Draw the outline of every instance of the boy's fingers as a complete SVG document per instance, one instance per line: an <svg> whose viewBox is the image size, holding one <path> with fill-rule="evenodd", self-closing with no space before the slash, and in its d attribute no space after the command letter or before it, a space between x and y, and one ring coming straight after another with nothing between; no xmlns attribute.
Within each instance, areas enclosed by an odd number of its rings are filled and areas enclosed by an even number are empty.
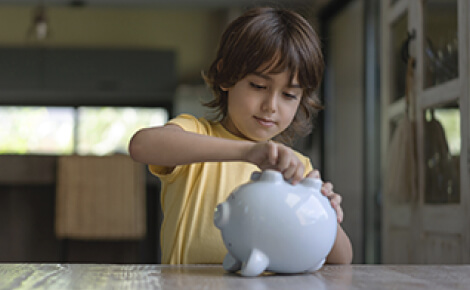
<svg viewBox="0 0 470 290"><path fill-rule="evenodd" d="M341 204L342 200L342 196L338 194L334 194L333 198L331 199L334 201L339 205Z"/></svg>
<svg viewBox="0 0 470 290"><path fill-rule="evenodd" d="M338 224L339 222L340 224L343 220L344 213L343 212L341 207L337 204L333 202L332 201L332 206L336 213L337 217Z"/></svg>
<svg viewBox="0 0 470 290"><path fill-rule="evenodd" d="M286 170L281 171L283 175L285 180L292 180L294 177L296 173L296 167L292 166L290 166L285 169Z"/></svg>
<svg viewBox="0 0 470 290"><path fill-rule="evenodd" d="M340 223L343 221L344 214L342 208L339 206L340 205L332 201L332 206L336 212L337 216L337 220L339 224Z"/></svg>
<svg viewBox="0 0 470 290"><path fill-rule="evenodd" d="M277 146L276 146L270 141L268 141L268 158L271 165L275 165L277 163L278 155L278 150Z"/></svg>
<svg viewBox="0 0 470 290"><path fill-rule="evenodd" d="M300 182L303 178L305 169L303 164L300 161L297 166L297 168L295 178L295 183Z"/></svg>
<svg viewBox="0 0 470 290"><path fill-rule="evenodd" d="M333 185L329 182L325 182L327 183L323 183L321 190L321 191L325 196L329 197L334 194L333 189Z"/></svg>
<svg viewBox="0 0 470 290"><path fill-rule="evenodd" d="M288 169L285 173L284 171L284 176L286 180L290 180L293 185L294 185L301 181L303 177L304 172L304 168L303 164L299 162L297 165L294 165L289 168Z"/></svg>
<svg viewBox="0 0 470 290"><path fill-rule="evenodd" d="M321 177L319 170L316 170L316 169L311 172L312 173L312 177L315 178L316 178L320 179Z"/></svg>
<svg viewBox="0 0 470 290"><path fill-rule="evenodd" d="M279 156L277 164L277 167L279 171L283 172L289 169L292 165L292 161L289 155L284 151L282 151Z"/></svg>
<svg viewBox="0 0 470 290"><path fill-rule="evenodd" d="M341 195L336 193L332 191L326 191L325 189L326 193L323 190L322 193L323 194L332 202L334 202L339 205L340 205L342 201L342 197Z"/></svg>

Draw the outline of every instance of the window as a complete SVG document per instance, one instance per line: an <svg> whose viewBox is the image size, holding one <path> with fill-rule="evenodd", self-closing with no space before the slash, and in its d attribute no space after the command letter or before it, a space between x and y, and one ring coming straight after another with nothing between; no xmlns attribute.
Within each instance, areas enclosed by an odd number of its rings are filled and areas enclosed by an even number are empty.
<svg viewBox="0 0 470 290"><path fill-rule="evenodd" d="M0 107L0 123L2 128L0 131L0 154L11 153L22 154L31 153L48 154L52 153L63 154L69 154L73 153L74 108L50 107L52 108L40 107Z"/></svg>
<svg viewBox="0 0 470 290"><path fill-rule="evenodd" d="M168 119L168 113L166 109L162 108L109 107L81 107L77 108L65 107L0 107L0 122L2 129L0 133L0 154L58 154L103 155L115 153L127 153L128 142L135 131L144 127L163 125Z"/></svg>

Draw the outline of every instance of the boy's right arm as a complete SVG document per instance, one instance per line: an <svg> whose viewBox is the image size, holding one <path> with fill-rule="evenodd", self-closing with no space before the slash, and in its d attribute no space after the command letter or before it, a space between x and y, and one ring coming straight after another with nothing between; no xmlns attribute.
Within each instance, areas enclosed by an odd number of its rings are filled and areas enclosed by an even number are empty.
<svg viewBox="0 0 470 290"><path fill-rule="evenodd" d="M179 126L170 124L165 126L141 129L132 138L129 145L129 153L134 160L143 163L171 167L179 165L201 162L220 161L229 161L240 160L244 151L251 145L249 141L236 142L226 139L208 136L185 131Z"/></svg>
<svg viewBox="0 0 470 290"><path fill-rule="evenodd" d="M273 169L282 172L286 180L290 180L294 183L298 182L303 178L304 168L303 164L289 147L269 141L263 142L256 142L247 140L240 141L208 136L185 131L180 126L170 124L165 126L141 129L132 138L129 145L129 153L134 160L139 162L173 168L178 165L188 164L200 162L209 162L242 161L253 163L263 170L268 169Z"/></svg>

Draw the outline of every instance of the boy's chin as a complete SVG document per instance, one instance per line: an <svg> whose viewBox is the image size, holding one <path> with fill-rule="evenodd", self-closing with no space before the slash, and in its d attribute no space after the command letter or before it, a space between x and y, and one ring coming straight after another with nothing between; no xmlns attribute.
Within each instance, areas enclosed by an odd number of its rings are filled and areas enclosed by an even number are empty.
<svg viewBox="0 0 470 290"><path fill-rule="evenodd" d="M259 142L266 142L271 140L277 136L272 134L271 134L268 132L261 130L259 131L261 132L255 131L250 133L252 134L244 134L242 133L245 139L252 141Z"/></svg>
<svg viewBox="0 0 470 290"><path fill-rule="evenodd" d="M249 140L256 142L266 142L272 140L273 137L274 139L274 136L267 136L269 137L264 136L260 137L261 136L248 136L250 137L245 137Z"/></svg>

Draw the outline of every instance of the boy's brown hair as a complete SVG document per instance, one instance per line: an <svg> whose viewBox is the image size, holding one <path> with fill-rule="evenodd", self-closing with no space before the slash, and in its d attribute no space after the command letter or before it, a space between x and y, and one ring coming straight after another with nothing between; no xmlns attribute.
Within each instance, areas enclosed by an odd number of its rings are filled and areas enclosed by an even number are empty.
<svg viewBox="0 0 470 290"><path fill-rule="evenodd" d="M297 113L289 127L275 138L278 141L291 145L296 136L307 136L313 128L312 118L322 107L315 93L320 84L324 68L324 63L319 38L311 26L303 17L296 13L288 10L275 8L254 8L246 12L230 24L222 36L216 57L209 69L204 75L205 80L212 90L215 98L204 105L216 110L218 118L223 119L227 114L227 92L222 90L221 87L230 88L249 74L256 72L264 65L263 72L274 73L289 71L291 82L297 72L297 79L303 91L302 98Z"/></svg>

